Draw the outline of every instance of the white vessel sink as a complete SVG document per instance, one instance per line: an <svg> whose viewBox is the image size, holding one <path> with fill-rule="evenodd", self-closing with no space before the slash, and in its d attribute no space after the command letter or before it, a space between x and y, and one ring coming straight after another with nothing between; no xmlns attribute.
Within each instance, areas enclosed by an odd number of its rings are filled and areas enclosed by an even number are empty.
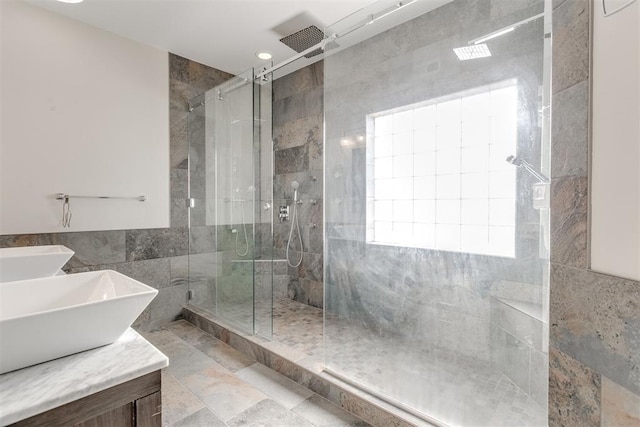
<svg viewBox="0 0 640 427"><path fill-rule="evenodd" d="M45 246L34 246L10 248L0 248L0 282L5 282L53 276L59 272L61 267L74 255L73 251L64 246L58 245L47 245Z"/></svg>
<svg viewBox="0 0 640 427"><path fill-rule="evenodd" d="M91 272L37 279L0 283L0 374L90 349L114 342L121 336L157 294L157 290L113 270Z"/></svg>

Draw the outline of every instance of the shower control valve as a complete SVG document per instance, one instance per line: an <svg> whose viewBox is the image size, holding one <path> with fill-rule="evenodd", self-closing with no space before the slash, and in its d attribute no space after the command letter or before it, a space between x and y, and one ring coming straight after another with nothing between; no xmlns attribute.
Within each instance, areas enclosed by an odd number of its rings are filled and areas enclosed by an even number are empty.
<svg viewBox="0 0 640 427"><path fill-rule="evenodd" d="M278 217L281 223L289 220L289 206L280 206L279 208L279 212Z"/></svg>

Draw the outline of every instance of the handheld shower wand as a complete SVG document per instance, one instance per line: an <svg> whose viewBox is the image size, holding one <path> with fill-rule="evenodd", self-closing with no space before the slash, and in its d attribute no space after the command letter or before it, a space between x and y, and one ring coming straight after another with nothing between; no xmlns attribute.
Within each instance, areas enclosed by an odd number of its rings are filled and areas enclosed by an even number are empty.
<svg viewBox="0 0 640 427"><path fill-rule="evenodd" d="M240 242L240 232L236 230L235 233L235 250L237 255L242 257L247 255L249 251L249 244L247 226L244 210L245 208L244 202L252 201L253 197L240 198L236 198L232 197L231 200L232 206L234 203L238 205L240 212L240 219L243 232L244 242L244 246ZM248 187L247 194L253 193L255 191L255 187L251 185ZM236 188L234 191L235 194L240 194L240 189ZM242 246L245 248L241 250Z"/></svg>
<svg viewBox="0 0 640 427"><path fill-rule="evenodd" d="M293 201L294 199L294 205L297 201L297 197L298 193L299 183L296 181L292 181L291 186L294 192Z"/></svg>

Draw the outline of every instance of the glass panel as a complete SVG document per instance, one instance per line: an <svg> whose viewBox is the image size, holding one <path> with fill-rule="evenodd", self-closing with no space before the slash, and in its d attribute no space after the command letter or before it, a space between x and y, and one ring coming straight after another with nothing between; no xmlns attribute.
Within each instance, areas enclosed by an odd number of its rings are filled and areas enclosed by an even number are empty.
<svg viewBox="0 0 640 427"><path fill-rule="evenodd" d="M189 210L189 287L192 292L190 303L208 311L247 333L254 333L254 302L255 206L261 190L256 184L255 165L257 160L254 151L254 103L253 70L250 70L206 92L203 98L205 104L198 107L190 114L189 179L189 197L193 199L193 205Z"/></svg>
<svg viewBox="0 0 640 427"><path fill-rule="evenodd" d="M221 256L215 249L217 233L214 221L207 221L208 213L212 210L213 202L207 198L207 165L215 160L207 157L206 142L207 119L204 105L199 105L188 116L189 147L188 160L188 197L193 198L193 207L188 209L185 200L185 215L188 210L188 216L185 220L189 226L189 255L172 259L172 274L181 277L188 277L188 285L192 296L188 303L215 313L216 307L216 283L218 266L222 260ZM196 239L206 245L196 245ZM177 275L178 270L182 273Z"/></svg>
<svg viewBox="0 0 640 427"><path fill-rule="evenodd" d="M547 424L548 315L548 247L548 207L535 204L531 198L535 178L505 160L515 154L547 174L549 161L541 101L549 100L545 56L545 31L550 29L543 2L518 2L498 0L471 5L466 1L419 1L398 9L398 1L379 1L325 30L339 36L325 55L325 172L325 289L325 364L328 372L425 418L445 425L542 426ZM490 57L460 61L453 50L514 23L514 29L483 42ZM363 143L341 144L341 140L364 134L368 137Z"/></svg>
<svg viewBox="0 0 640 427"><path fill-rule="evenodd" d="M254 213L253 205L255 193L253 163L253 72L249 71L230 80L207 93L208 101L205 106L209 119L207 131L213 138L213 144L208 144L207 148L215 160L213 169L209 175L210 188L214 191L208 192L207 197L215 201L215 210L209 220L214 220L218 231L217 249L223 258L222 268L217 277L217 310L216 314L245 331L253 333L253 281L254 277L253 250L254 237L253 233Z"/></svg>

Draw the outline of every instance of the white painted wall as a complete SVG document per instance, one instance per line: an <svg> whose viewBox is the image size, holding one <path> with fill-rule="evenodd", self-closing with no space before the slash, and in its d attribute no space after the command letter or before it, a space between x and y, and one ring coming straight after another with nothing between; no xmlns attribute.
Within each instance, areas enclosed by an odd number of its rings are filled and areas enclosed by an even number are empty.
<svg viewBox="0 0 640 427"><path fill-rule="evenodd" d="M633 279L640 280L640 0L617 13L604 18L601 0L595 0L593 38L593 123L591 188L592 193L591 220L591 268L597 271ZM629 1L606 0L613 10Z"/></svg>
<svg viewBox="0 0 640 427"><path fill-rule="evenodd" d="M16 0L0 0L0 96L0 234L169 227L169 124L168 61L167 52L157 50ZM54 194L60 192L73 195L146 196L147 202L123 200L71 199L72 220L70 229L61 226L62 203L54 199Z"/></svg>

